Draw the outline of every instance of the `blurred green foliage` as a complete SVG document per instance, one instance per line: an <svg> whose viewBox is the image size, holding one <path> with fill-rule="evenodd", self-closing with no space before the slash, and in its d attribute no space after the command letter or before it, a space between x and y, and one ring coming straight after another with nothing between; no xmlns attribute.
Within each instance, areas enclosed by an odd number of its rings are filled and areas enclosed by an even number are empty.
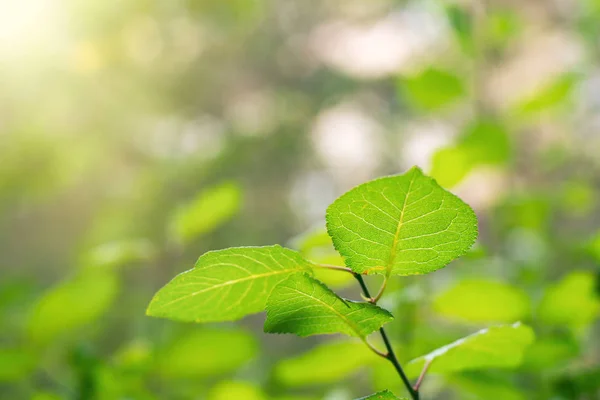
<svg viewBox="0 0 600 400"><path fill-rule="evenodd" d="M355 0L309 1L261 0L107 1L35 0L0 5L0 237L0 399L274 399L285 400L352 399L386 389L405 395L394 370L338 339L299 341L261 334L261 315L223 326L202 327L147 318L143 312L153 293L174 275L190 268L203 252L235 245L285 244L298 233L323 224L325 205L350 187L374 177L397 173L416 163L475 207L480 221L480 240L474 253L423 279L397 278L385 299L396 318L389 332L404 363L495 322L519 319L534 328L536 339L512 367L427 375L423 399L592 400L600 391L599 303L600 287L598 80L600 2L592 0L565 2L465 2L453 1ZM339 265L328 238L317 231L312 239L293 241L303 255L314 261ZM356 294L352 281L333 272L324 282Z"/></svg>

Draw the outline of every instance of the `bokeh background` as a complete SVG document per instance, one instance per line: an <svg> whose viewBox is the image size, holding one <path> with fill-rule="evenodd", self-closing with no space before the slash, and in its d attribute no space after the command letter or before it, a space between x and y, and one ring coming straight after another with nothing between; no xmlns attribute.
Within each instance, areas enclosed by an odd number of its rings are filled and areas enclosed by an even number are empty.
<svg viewBox="0 0 600 400"><path fill-rule="evenodd" d="M534 327L538 340L529 348L520 367L510 370L483 370L445 376L427 376L422 394L425 399L600 399L600 267L600 0L416 0L122 0L1 0L0 13L0 399L70 399L347 400L387 387L404 394L391 366L378 364L367 351L337 337L303 339L262 333L262 314L232 324L197 325L152 319L143 314L154 292L176 274L190 268L203 252L230 246L280 244L300 248L309 258L338 262L323 231L325 207L344 191L373 177L402 172L416 164L475 208L480 221L480 240L469 255L432 275L395 280L384 301L397 317L389 330L403 362L484 327L521 320ZM345 295L357 296L356 284L335 274L321 277Z"/></svg>

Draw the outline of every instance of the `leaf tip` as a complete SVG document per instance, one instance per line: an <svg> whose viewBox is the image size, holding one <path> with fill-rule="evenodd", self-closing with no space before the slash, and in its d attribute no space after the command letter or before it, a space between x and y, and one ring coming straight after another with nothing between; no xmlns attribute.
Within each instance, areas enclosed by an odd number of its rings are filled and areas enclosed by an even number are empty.
<svg viewBox="0 0 600 400"><path fill-rule="evenodd" d="M418 175L423 176L425 175L422 169L417 165L412 166L407 172L409 174L414 174Z"/></svg>

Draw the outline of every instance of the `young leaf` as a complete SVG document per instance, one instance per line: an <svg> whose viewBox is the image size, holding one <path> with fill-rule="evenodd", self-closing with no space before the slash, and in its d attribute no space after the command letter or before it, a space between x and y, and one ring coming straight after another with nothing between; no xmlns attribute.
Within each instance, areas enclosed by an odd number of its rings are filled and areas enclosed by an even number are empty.
<svg viewBox="0 0 600 400"><path fill-rule="evenodd" d="M521 368L530 371L539 371L543 369L559 368L580 353L580 346L576 338L563 334L539 339L528 348L526 352L523 364Z"/></svg>
<svg viewBox="0 0 600 400"><path fill-rule="evenodd" d="M276 285L291 275L311 271L311 264L294 251L275 245L262 247L240 247L208 252L201 256L197 262L196 267L177 276L157 293L152 300L147 310L147 315L183 321L205 322L237 320L249 314L257 313L264 310L267 298Z"/></svg>
<svg viewBox="0 0 600 400"><path fill-rule="evenodd" d="M502 165L510 159L512 150L508 132L504 126L496 121L483 119L475 121L468 125L456 144L440 150L433 156L431 174L440 184L446 187L453 187L465 178L470 171L479 166L489 166Z"/></svg>
<svg viewBox="0 0 600 400"><path fill-rule="evenodd" d="M209 391L207 398L209 400L229 400L233 399L256 400L267 400L267 396L262 392L260 388L250 383L246 382L225 381L219 383Z"/></svg>
<svg viewBox="0 0 600 400"><path fill-rule="evenodd" d="M219 375L233 371L253 358L258 350L257 340L250 334L241 330L205 328L207 329L194 330L183 336L177 337L174 341L157 353L154 367L161 376L170 377L196 378Z"/></svg>
<svg viewBox="0 0 600 400"><path fill-rule="evenodd" d="M568 104L568 100L576 88L577 81L578 77L572 73L567 73L550 82L543 86L531 96L522 100L515 105L516 111L528 116L532 114L550 109L553 107Z"/></svg>
<svg viewBox="0 0 600 400"><path fill-rule="evenodd" d="M387 390L368 396L356 400L407 400L404 398L400 398L396 397L393 393Z"/></svg>
<svg viewBox="0 0 600 400"><path fill-rule="evenodd" d="M274 374L278 382L291 387L317 385L338 382L348 377L361 368L380 358L376 355L362 343L358 341L335 341L318 346L296 357L283 360L276 365Z"/></svg>
<svg viewBox="0 0 600 400"><path fill-rule="evenodd" d="M584 326L592 322L600 316L600 297L596 292L596 278L593 273L585 271L574 271L568 275L559 282L547 289L538 310L541 321L553 325L569 325L575 327L579 327Z"/></svg>
<svg viewBox="0 0 600 400"><path fill-rule="evenodd" d="M291 242L292 248L296 248L305 258L317 264L325 264L343 266L344 260L333 246L332 240L324 226L319 228L310 230L292 239ZM324 268L314 268L313 272L316 279L317 279L334 289L347 287L351 284L355 283L354 277L350 274Z"/></svg>
<svg viewBox="0 0 600 400"><path fill-rule="evenodd" d="M306 275L296 275L279 284L272 292L267 301L267 317L264 327L265 332L272 333L293 333L299 336L307 336L321 334L341 333L352 336L363 338L394 318L388 311L369 303L358 303L342 299L320 282Z"/></svg>
<svg viewBox="0 0 600 400"><path fill-rule="evenodd" d="M0 383L20 380L29 376L35 368L38 362L36 355L30 350L22 348L0 348Z"/></svg>
<svg viewBox="0 0 600 400"><path fill-rule="evenodd" d="M465 83L460 76L449 71L435 68L428 68L414 76L408 77L398 82L399 91L404 93L410 102L417 108L424 110L437 110L456 102L462 98L466 97L467 92Z"/></svg>
<svg viewBox="0 0 600 400"><path fill-rule="evenodd" d="M473 210L460 199L438 185L435 180L424 175L419 168L414 167L404 175L385 177L360 185L338 198L327 210L327 228L337 250L344 256L347 266L357 273L365 274L408 275L429 273L441 268L454 259L464 254L473 244L477 236L477 220Z"/></svg>
<svg viewBox="0 0 600 400"><path fill-rule="evenodd" d="M90 270L81 273L75 277L64 281L43 296L33 310L28 326L30 336L34 341L47 343L61 335L90 323L97 319L109 308L118 292L120 284L118 277L110 270Z"/></svg>
<svg viewBox="0 0 600 400"><path fill-rule="evenodd" d="M196 237L212 230L232 217L238 210L240 206L241 192L240 188L233 183L229 182L209 189L201 193L193 200L188 204L180 207L175 213L171 221L170 230L171 235L176 241L184 244L192 240Z"/></svg>
<svg viewBox="0 0 600 400"><path fill-rule="evenodd" d="M532 329L520 323L510 325L498 326L485 329L437 349L426 355L413 360L406 365L405 372L409 377L417 377L426 364L430 363L429 372L452 373L467 370L474 370L484 368L509 368L519 366L522 362L524 353L528 346L533 343L535 337Z"/></svg>
<svg viewBox="0 0 600 400"><path fill-rule="evenodd" d="M145 239L131 239L126 240L110 242L98 246L89 251L83 258L81 263L86 268L117 268L133 264L137 264L146 262L156 255L156 250L151 242Z"/></svg>
<svg viewBox="0 0 600 400"><path fill-rule="evenodd" d="M475 322L498 322L507 323L522 319L527 316L531 309L528 296L523 290L505 283L492 281L470 279L462 281L455 286L437 296L434 301L434 307L439 314L452 318Z"/></svg>

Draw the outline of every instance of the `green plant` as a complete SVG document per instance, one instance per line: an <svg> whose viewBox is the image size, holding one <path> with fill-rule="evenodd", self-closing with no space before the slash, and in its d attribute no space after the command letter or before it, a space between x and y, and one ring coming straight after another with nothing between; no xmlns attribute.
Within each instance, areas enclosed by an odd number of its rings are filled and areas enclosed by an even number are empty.
<svg viewBox="0 0 600 400"><path fill-rule="evenodd" d="M392 314L378 305L392 277L425 274L436 271L467 252L475 242L477 235L477 219L472 209L460 199L440 186L416 167L403 175L380 178L356 187L340 197L329 207L326 214L327 230L335 248L343 258L345 266L316 263L304 258L300 253L280 246L240 247L208 252L200 257L195 267L177 276L157 293L148 307L147 315L191 322L233 321L250 314L266 311L265 333L292 333L302 336L339 333L359 338L374 353L390 362L400 377L410 397L414 400L420 399L420 387L427 371L447 373L490 367L512 367L520 364L525 349L533 340L533 330L518 323L485 329L415 359L402 367L383 325L393 320ZM314 272L324 269L350 274L356 279L362 291L363 302L343 299L314 277ZM383 279L380 289L372 296L364 279L365 275L381 275ZM396 397L389 392L381 392L368 399L391 399ZM378 330L382 344L374 344L368 337Z"/></svg>

